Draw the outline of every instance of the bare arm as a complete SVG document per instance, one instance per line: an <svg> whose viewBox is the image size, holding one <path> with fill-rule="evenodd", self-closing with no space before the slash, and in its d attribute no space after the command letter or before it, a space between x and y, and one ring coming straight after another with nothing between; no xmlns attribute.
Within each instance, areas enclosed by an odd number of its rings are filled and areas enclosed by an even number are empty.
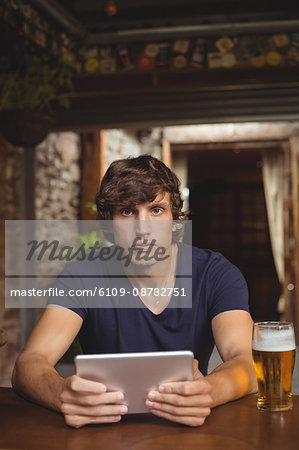
<svg viewBox="0 0 299 450"><path fill-rule="evenodd" d="M46 310L34 329L17 361L13 372L12 381L13 388L23 396L28 398L52 409L60 410L61 405L60 396L63 389L64 380L57 372L54 367L58 360L62 357L73 341L81 327L82 323L82 319L74 312L65 308L59 307L51 307Z"/></svg>
<svg viewBox="0 0 299 450"><path fill-rule="evenodd" d="M252 339L252 320L249 314L245 311L237 310L223 312L212 319L212 326L215 342L218 350L224 362L215 369L212 373L205 378L210 384L212 388L211 394L212 398L212 407L219 405L257 391L257 383L252 360L252 349L251 345Z"/></svg>
<svg viewBox="0 0 299 450"><path fill-rule="evenodd" d="M204 376L197 369L194 373L194 381L166 383L159 387L158 391L151 391L148 395L146 403L153 413L166 419L192 426L201 426L213 407L238 398L257 390L256 379L252 362L251 349L252 319L246 311L234 310L221 313L212 320L212 327L215 341L220 354L224 362L215 369L210 375Z"/></svg>
<svg viewBox="0 0 299 450"><path fill-rule="evenodd" d="M101 383L84 379L74 375L65 379L58 374L54 367L57 362L69 347L80 329L83 320L74 312L65 308L56 307L47 309L34 329L23 351L16 362L12 379L14 389L25 397L45 406L63 413L66 423L71 426L78 428L88 423L97 423L118 422L127 411L127 407L121 403L124 398L123 392L106 392L106 386Z"/></svg>

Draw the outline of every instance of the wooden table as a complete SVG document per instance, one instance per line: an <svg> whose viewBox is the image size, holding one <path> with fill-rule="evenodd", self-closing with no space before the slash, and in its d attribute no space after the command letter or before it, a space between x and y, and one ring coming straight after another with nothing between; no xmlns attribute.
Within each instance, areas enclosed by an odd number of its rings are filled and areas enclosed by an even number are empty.
<svg viewBox="0 0 299 450"><path fill-rule="evenodd" d="M258 411L256 407L256 395L251 395L237 401L215 408L202 427L192 428L172 423L149 414L141 415L132 415L124 417L120 423L114 424L87 426L80 429L72 429L65 425L62 415L51 411L21 399L10 388L0 388L0 449L77 450L87 449L120 450L128 449L141 450L158 450L162 449L177 450L211 450L248 450L252 449L269 450L294 450L299 448L299 396L294 397L294 407L292 411L276 413Z"/></svg>

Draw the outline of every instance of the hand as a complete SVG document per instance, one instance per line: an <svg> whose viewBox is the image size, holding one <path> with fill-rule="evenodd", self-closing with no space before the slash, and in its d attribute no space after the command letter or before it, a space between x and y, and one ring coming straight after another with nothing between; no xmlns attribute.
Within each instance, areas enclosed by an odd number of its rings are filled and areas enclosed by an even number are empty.
<svg viewBox="0 0 299 450"><path fill-rule="evenodd" d="M77 428L81 427L86 424L105 423L117 422L121 420L121 416L128 411L127 406L121 403L124 398L123 392L106 392L106 386L101 383L84 379L74 375L65 379L63 390L60 396L61 404L60 410L64 414L65 422L70 426Z"/></svg>
<svg viewBox="0 0 299 450"><path fill-rule="evenodd" d="M211 412L212 399L210 394L211 388L209 383L198 369L198 363L195 359L193 362L193 381L175 382L165 383L159 387L158 391L150 391L146 400L146 404L153 414L157 415L166 419L194 427L203 425L206 418Z"/></svg>

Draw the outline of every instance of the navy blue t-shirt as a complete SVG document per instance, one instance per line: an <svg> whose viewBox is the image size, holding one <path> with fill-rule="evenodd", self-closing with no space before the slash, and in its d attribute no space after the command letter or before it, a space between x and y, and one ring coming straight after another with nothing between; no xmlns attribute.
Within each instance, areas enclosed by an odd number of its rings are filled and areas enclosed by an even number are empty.
<svg viewBox="0 0 299 450"><path fill-rule="evenodd" d="M72 300L75 307L69 307L84 320L78 336L84 353L90 354L183 350L191 350L199 363L199 369L205 376L207 372L208 362L214 346L214 342L211 325L211 321L217 314L230 310L242 310L249 311L247 286L244 278L238 269L219 253L192 247L192 308L176 307L167 307L161 314L155 314L146 307L114 308L99 308L81 307L76 307L76 299ZM60 279L64 287L77 276L82 264L74 263L65 270L63 277L72 277ZM183 245L179 245L178 255L177 272L184 266L186 255ZM51 303L56 303L63 305L61 297L57 302L51 299ZM84 288L84 278L80 278L81 288ZM141 301L135 297L133 301Z"/></svg>

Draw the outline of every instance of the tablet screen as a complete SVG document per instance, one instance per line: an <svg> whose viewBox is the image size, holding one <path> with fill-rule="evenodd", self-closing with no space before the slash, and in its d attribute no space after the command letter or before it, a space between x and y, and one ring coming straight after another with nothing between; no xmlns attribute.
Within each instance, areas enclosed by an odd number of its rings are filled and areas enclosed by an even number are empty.
<svg viewBox="0 0 299 450"><path fill-rule="evenodd" d="M190 351L171 351L167 352L153 352L135 353L92 355L79 355L75 358L76 374L80 377L95 381L99 381L107 386L107 391L122 391L125 396L124 403L128 404L128 413L148 413L149 409L145 406L145 401L147 394L150 390L156 390L161 383L172 381L185 381L193 379L193 353Z"/></svg>

